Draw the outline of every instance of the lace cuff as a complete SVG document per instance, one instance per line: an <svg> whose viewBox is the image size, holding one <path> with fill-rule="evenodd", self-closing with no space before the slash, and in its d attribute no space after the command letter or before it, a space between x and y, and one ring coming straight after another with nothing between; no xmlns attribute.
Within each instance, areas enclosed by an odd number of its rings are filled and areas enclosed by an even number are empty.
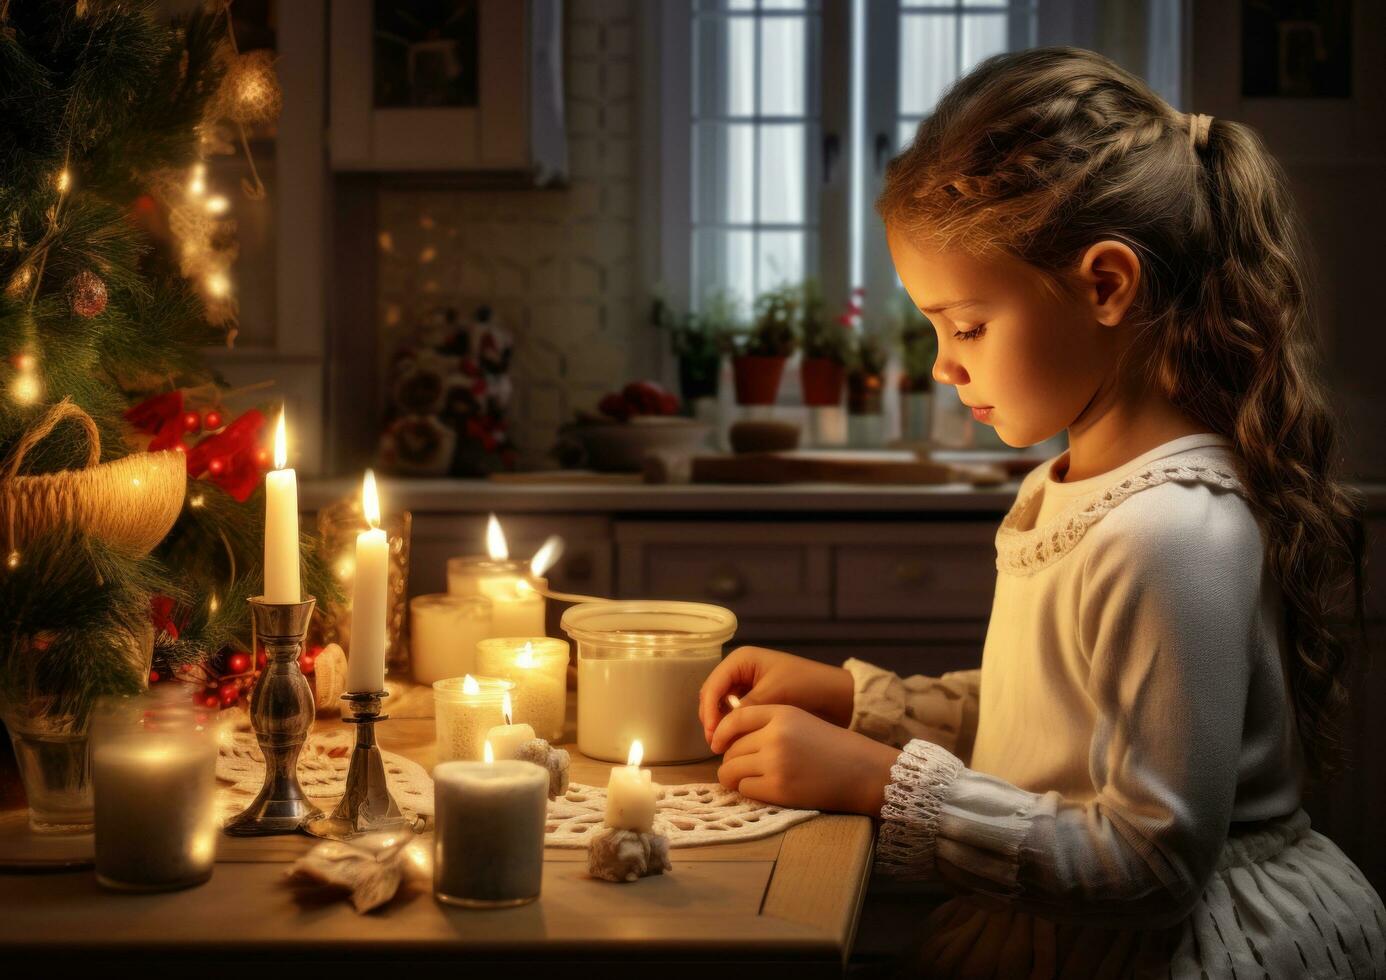
<svg viewBox="0 0 1386 980"><path fill-rule="evenodd" d="M883 873L900 878L928 879L937 877L936 856L939 827L939 815L950 787L964 767L960 760L941 747L922 740L913 740L907 744L892 768L892 782L886 789L881 815L883 823L878 838L876 856L877 869Z"/></svg>

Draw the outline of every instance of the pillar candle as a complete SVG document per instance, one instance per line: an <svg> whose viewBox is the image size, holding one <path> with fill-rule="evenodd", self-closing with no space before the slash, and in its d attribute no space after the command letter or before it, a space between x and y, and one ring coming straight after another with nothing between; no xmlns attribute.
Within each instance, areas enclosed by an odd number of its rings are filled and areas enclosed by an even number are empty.
<svg viewBox="0 0 1386 980"><path fill-rule="evenodd" d="M448 761L433 768L435 795L435 836L434 893L439 902L472 907L500 907L526 904L539 896L542 880L543 852L549 778L545 770L529 762L503 760L492 762Z"/></svg>
<svg viewBox="0 0 1386 980"><path fill-rule="evenodd" d="M632 743L628 757L628 765L613 767L609 776L605 822L608 827L646 833L651 831L657 798L657 787L652 783L652 770L639 768L643 753L641 741L637 740Z"/></svg>
<svg viewBox="0 0 1386 980"><path fill-rule="evenodd" d="M388 566L388 541L385 531L379 527L380 511L373 473L367 469L363 486L363 511L371 528L358 534L356 543L351 635L347 677L347 692L375 693L384 689L384 670L386 635L385 615L387 598Z"/></svg>
<svg viewBox="0 0 1386 980"><path fill-rule="evenodd" d="M515 719L533 725L539 736L551 742L559 742L564 735L567 701L567 671L570 657L568 643L561 639L533 635L529 637L494 637L482 640L476 647L476 670L482 674L507 678L516 684L514 699Z"/></svg>
<svg viewBox="0 0 1386 980"><path fill-rule="evenodd" d="M513 724L512 703L510 692L506 692L503 696L502 708L504 724L490 728L484 738L496 759L511 759L516 757L520 746L536 737L534 728L528 724Z"/></svg>
<svg viewBox="0 0 1386 980"><path fill-rule="evenodd" d="M296 603L301 601L299 537L296 474L292 468L286 468L287 456L284 414L281 410L276 429L274 453L275 469L266 474L266 503L263 572L265 601L272 603Z"/></svg>
<svg viewBox="0 0 1386 980"><path fill-rule="evenodd" d="M479 641L492 635L492 607L490 601L479 597L464 597L445 594L428 594L414 597L410 602L410 654L412 670L415 681L422 684L432 684L440 680L471 674L492 674L480 667L477 653Z"/></svg>

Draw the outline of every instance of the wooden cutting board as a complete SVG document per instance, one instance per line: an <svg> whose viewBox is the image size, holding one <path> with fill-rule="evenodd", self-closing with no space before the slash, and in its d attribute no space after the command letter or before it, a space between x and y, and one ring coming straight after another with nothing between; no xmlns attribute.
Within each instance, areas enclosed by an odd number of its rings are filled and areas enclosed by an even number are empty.
<svg viewBox="0 0 1386 980"><path fill-rule="evenodd" d="M691 462L691 479L692 483L772 484L818 482L884 485L931 485L962 482L977 485L993 485L1005 482L1007 475L1000 467L982 465L942 463L914 458L904 458L906 454L884 458L873 458L870 454L751 453L734 455L710 455L694 457Z"/></svg>

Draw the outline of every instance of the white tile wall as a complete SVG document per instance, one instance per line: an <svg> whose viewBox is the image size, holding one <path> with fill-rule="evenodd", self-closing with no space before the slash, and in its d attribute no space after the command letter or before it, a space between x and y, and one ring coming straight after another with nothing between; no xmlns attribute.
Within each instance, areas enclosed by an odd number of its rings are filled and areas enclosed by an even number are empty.
<svg viewBox="0 0 1386 980"><path fill-rule="evenodd" d="M379 270L378 321L387 352L430 308L451 304L466 313L487 302L517 334L511 428L525 465L542 464L559 424L630 378L647 373L644 313L647 284L636 282L635 261L634 20L634 0L571 0L566 6L566 106L571 168L570 186L562 190L514 191L385 189L380 193L378 216L382 240Z"/></svg>

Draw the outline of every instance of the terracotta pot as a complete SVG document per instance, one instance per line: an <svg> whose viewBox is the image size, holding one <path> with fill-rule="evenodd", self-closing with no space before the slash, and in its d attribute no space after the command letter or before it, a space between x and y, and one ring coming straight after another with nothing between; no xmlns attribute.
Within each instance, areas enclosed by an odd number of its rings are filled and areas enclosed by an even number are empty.
<svg viewBox="0 0 1386 980"><path fill-rule="evenodd" d="M732 359L737 403L744 406L771 405L775 403L787 358L782 356L741 355Z"/></svg>
<svg viewBox="0 0 1386 980"><path fill-rule="evenodd" d="M812 407L837 406L841 403L846 374L845 367L833 359L824 357L803 358L800 365L802 390L804 405Z"/></svg>

